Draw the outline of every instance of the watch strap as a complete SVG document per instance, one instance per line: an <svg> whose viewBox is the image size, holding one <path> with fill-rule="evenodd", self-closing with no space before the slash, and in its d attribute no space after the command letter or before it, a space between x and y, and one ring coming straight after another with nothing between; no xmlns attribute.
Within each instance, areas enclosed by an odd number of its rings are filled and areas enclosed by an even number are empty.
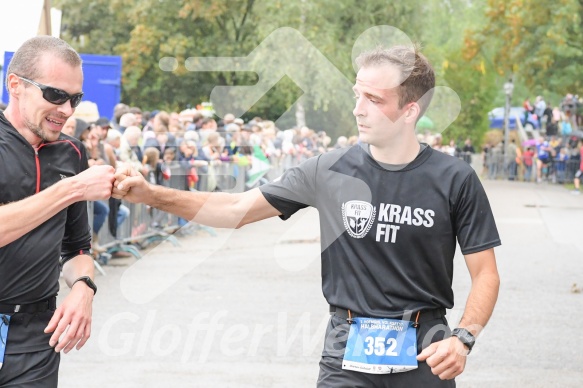
<svg viewBox="0 0 583 388"><path fill-rule="evenodd" d="M87 286L93 290L94 294L95 295L97 291L97 287L93 281L89 276L82 276L78 278L73 282L72 286L76 284L76 283L80 281L84 282Z"/></svg>

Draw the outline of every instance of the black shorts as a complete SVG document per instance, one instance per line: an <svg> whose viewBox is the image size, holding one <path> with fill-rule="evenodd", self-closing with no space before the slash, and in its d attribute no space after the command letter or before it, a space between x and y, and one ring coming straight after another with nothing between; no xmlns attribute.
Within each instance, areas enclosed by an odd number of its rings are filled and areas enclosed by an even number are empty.
<svg viewBox="0 0 583 388"><path fill-rule="evenodd" d="M57 388L58 384L58 375L60 360L60 353L55 352L53 348L37 352L14 354L5 354L4 363L2 369L0 369L0 388L8 387L31 388Z"/></svg>
<svg viewBox="0 0 583 388"><path fill-rule="evenodd" d="M406 372L382 375L370 374L342 369L342 363L346 341L348 336L349 326L345 319L332 314L327 328L325 342L320 365L320 371L317 386L319 388L375 388L379 387L401 388L421 387L450 388L456 386L455 380L442 380L431 372L431 368L424 362L419 362L417 369ZM418 353L424 348L451 335L446 318L442 317L420 323L417 333Z"/></svg>
<svg viewBox="0 0 583 388"><path fill-rule="evenodd" d="M22 312L13 314L10 321L6 351L3 367L0 371L0 387L49 388L57 387L58 381L58 373L60 361L60 354L55 352L54 348L49 346L49 340L53 333L44 334L44 329L48 324L54 313L53 309L35 313Z"/></svg>
<svg viewBox="0 0 583 388"><path fill-rule="evenodd" d="M583 176L583 170L578 170L575 174L575 178L579 179L581 176L582 174Z"/></svg>

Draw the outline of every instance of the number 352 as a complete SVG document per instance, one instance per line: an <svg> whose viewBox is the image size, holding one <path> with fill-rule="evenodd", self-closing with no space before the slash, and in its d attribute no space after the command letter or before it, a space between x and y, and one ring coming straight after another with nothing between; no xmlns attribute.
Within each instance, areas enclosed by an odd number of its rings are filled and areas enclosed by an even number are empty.
<svg viewBox="0 0 583 388"><path fill-rule="evenodd" d="M398 353L394 350L397 346L397 341L395 338L373 337L365 337L365 343L366 347L364 350L365 355L388 356L398 356Z"/></svg>

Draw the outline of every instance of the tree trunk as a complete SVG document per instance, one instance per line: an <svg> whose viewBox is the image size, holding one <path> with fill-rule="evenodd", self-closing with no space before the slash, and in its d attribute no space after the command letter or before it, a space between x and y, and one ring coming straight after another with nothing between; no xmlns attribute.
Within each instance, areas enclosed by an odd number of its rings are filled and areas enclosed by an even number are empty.
<svg viewBox="0 0 583 388"><path fill-rule="evenodd" d="M305 111L304 107L303 98L300 97L296 103L296 110L295 114L296 120L296 124L297 128L301 128L305 126L306 126Z"/></svg>

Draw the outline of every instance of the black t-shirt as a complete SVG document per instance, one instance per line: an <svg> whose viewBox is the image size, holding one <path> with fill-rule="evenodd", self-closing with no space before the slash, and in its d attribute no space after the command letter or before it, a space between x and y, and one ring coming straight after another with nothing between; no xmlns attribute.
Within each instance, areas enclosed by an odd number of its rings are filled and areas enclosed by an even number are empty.
<svg viewBox="0 0 583 388"><path fill-rule="evenodd" d="M313 206L319 210L322 247L322 285L324 295L329 304L372 317L397 317L407 312L430 308L452 308L454 301L452 288L453 262L457 239L463 254L477 253L501 244L489 203L478 177L469 165L458 159L426 147L412 163L397 171L390 171L383 168L359 145L341 149L312 158L289 170L279 180L259 187L268 202L282 213L281 219L287 219L302 207Z"/></svg>

